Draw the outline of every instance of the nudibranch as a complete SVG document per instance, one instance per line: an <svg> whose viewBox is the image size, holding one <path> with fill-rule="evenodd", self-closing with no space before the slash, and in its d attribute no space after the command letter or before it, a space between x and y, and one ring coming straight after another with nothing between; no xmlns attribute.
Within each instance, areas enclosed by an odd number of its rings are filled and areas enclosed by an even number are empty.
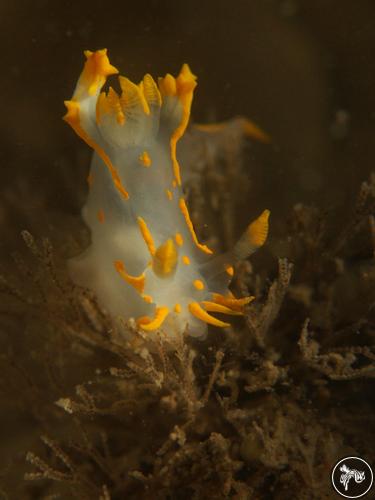
<svg viewBox="0 0 375 500"><path fill-rule="evenodd" d="M253 297L235 298L228 288L235 263L247 257L264 243L267 238L269 211L265 210L247 229L232 251L215 258L209 246L200 242L194 229L182 188L181 172L176 153L177 142L182 136L188 124L196 78L185 63L176 78L169 74L155 82L148 73L138 85L119 75L120 95L110 86L107 92L101 91L108 77L119 72L112 66L105 50L85 51L86 60L71 100L65 102L67 112L63 118L94 151L89 178L89 195L83 210L83 218L91 230L91 245L80 255L70 261L70 270L73 280L78 284L94 290L101 305L114 317L134 318L139 328L147 332L159 329L169 335L187 330L190 335L203 336L208 324L225 328L230 325L215 314L240 315Z"/></svg>

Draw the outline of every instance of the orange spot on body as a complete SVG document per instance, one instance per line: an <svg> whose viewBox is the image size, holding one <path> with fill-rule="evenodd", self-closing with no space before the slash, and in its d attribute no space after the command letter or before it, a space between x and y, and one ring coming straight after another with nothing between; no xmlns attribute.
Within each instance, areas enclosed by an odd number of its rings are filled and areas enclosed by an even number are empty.
<svg viewBox="0 0 375 500"><path fill-rule="evenodd" d="M232 266L228 264L226 264L225 267L225 271L226 271L228 275L232 277L234 274L234 270L233 266Z"/></svg>
<svg viewBox="0 0 375 500"><path fill-rule="evenodd" d="M190 260L188 256L184 255L183 257L182 255L182 262L186 265L190 265Z"/></svg>
<svg viewBox="0 0 375 500"><path fill-rule="evenodd" d="M150 167L152 163L152 161L149 155L145 150L139 157L139 160L141 164L145 167Z"/></svg>
<svg viewBox="0 0 375 500"><path fill-rule="evenodd" d="M145 302L149 303L153 303L153 299L151 295L143 294L142 297Z"/></svg>
<svg viewBox="0 0 375 500"><path fill-rule="evenodd" d="M193 281L193 284L196 289L201 291L202 290L205 288L204 285L204 284L201 280L197 279Z"/></svg>
<svg viewBox="0 0 375 500"><path fill-rule="evenodd" d="M101 223L104 223L105 219L104 211L101 209L100 209L97 214L98 221Z"/></svg>
<svg viewBox="0 0 375 500"><path fill-rule="evenodd" d="M178 246L182 246L183 244L183 238L181 234L180 233L176 233L175 238L175 240Z"/></svg>

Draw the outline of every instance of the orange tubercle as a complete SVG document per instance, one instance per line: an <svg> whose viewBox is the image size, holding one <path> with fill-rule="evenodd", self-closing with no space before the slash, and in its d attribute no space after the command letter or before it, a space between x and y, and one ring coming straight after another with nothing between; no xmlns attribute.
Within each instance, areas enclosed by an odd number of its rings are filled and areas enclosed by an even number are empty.
<svg viewBox="0 0 375 500"><path fill-rule="evenodd" d="M145 150L139 157L139 160L141 164L145 167L150 167L152 163L152 161L149 155Z"/></svg>

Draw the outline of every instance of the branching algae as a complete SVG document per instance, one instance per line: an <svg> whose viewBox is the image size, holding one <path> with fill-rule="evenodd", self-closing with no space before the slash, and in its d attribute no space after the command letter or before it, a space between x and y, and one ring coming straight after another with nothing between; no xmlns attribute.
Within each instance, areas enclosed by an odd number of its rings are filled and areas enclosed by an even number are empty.
<svg viewBox="0 0 375 500"><path fill-rule="evenodd" d="M138 85L119 75L120 96L110 87L107 93L101 91L107 77L119 73L110 63L105 49L94 52L85 51L86 61L71 100L65 102L67 109L64 119L94 151L91 169L88 180L90 188L87 202L83 210L83 218L91 229L92 245L82 254L70 262L71 275L76 282L95 291L101 304L113 315L136 319L137 325L146 332L162 328L168 334L187 330L193 336L204 336L208 324L227 328L228 323L210 314L241 315L252 297L236 298L229 292L228 287L235 263L247 257L264 244L268 231L269 210L265 210L248 228L231 251L215 258L207 245L200 243L194 229L183 193L180 167L177 157L177 144L188 125L196 78L185 63L176 78L169 74L155 82L148 73Z"/></svg>

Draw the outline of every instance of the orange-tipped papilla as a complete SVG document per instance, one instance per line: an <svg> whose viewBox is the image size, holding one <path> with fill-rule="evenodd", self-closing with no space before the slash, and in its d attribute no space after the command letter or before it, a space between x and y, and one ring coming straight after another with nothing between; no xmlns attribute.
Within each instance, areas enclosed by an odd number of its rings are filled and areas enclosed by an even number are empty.
<svg viewBox="0 0 375 500"><path fill-rule="evenodd" d="M245 259L253 253L264 244L267 238L269 226L269 221L270 211L266 208L258 218L249 225L244 233L234 247L234 254L236 259L239 260Z"/></svg>

